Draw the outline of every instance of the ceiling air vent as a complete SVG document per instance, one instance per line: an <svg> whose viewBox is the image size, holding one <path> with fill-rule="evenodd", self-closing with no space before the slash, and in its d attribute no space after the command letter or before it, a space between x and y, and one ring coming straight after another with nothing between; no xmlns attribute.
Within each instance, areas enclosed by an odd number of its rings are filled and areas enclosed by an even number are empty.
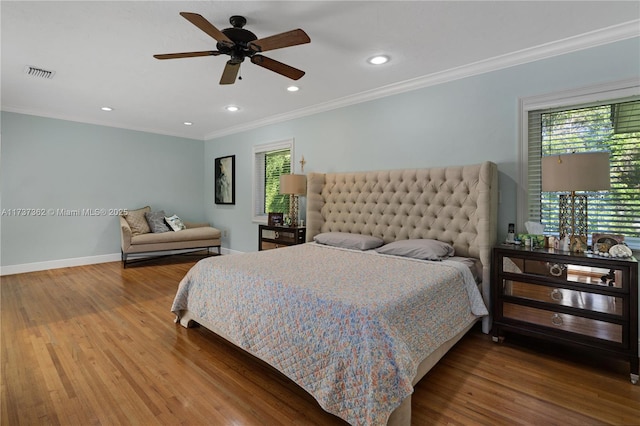
<svg viewBox="0 0 640 426"><path fill-rule="evenodd" d="M27 66L24 68L24 72L28 75L42 78L51 79L55 76L55 71L46 70L41 68L31 66Z"/></svg>

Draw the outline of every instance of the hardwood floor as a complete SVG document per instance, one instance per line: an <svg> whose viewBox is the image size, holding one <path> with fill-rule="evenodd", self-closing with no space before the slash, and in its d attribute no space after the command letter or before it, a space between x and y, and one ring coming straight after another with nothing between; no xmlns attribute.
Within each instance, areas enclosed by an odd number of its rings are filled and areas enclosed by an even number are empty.
<svg viewBox="0 0 640 426"><path fill-rule="evenodd" d="M179 281L195 262L178 258L169 258L123 269L118 262L6 276L1 278L1 421L3 425L175 424L186 425L342 425L346 423L323 411L312 397L272 368L228 344L203 328L185 329L173 323L170 307ZM414 425L543 425L640 424L640 386L630 385L627 363L547 347L514 336L499 345L475 328L416 386L412 408Z"/></svg>

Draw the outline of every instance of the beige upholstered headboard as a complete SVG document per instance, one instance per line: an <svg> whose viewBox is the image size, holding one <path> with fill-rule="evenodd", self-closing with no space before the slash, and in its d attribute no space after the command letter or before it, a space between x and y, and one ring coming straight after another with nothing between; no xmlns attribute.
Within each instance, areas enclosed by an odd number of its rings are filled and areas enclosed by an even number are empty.
<svg viewBox="0 0 640 426"><path fill-rule="evenodd" d="M497 240L498 175L496 163L486 162L480 164L450 167L345 173L309 173L307 177L307 242L320 232L346 232L377 236L387 242L404 239L427 238L449 242L455 247L456 255L479 258L483 265L483 290L485 302L489 303L489 287L491 250Z"/></svg>

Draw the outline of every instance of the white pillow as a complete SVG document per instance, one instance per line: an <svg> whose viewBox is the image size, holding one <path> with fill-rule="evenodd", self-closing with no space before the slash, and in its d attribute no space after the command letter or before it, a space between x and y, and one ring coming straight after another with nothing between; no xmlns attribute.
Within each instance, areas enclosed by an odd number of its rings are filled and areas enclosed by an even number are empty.
<svg viewBox="0 0 640 426"><path fill-rule="evenodd" d="M171 227L173 231L178 231L186 229L185 225L180 218L176 215L173 215L169 217L165 217L165 220L170 227Z"/></svg>
<svg viewBox="0 0 640 426"><path fill-rule="evenodd" d="M359 250L367 250L376 248L381 246L385 242L381 239L373 236L339 232L320 233L314 237L314 241L320 244L352 249Z"/></svg>
<svg viewBox="0 0 640 426"><path fill-rule="evenodd" d="M442 260L454 255L454 248L449 244L433 239L410 239L406 240L399 240L385 245L375 250L379 253L425 260Z"/></svg>

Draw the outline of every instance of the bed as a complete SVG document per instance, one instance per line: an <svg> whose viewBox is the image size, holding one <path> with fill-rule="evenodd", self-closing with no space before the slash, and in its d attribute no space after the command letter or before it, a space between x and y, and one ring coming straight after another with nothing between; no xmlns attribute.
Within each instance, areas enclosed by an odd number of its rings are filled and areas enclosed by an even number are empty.
<svg viewBox="0 0 640 426"><path fill-rule="evenodd" d="M346 173L310 173L307 178L307 243L282 249L204 259L194 266L180 283L172 308L178 322L186 327L198 323L276 368L312 395L324 409L355 425L409 425L411 421L411 396L414 386L478 320L482 319L484 333L491 329L488 314L491 247L496 243L497 203L497 167L493 162L474 165L420 169ZM429 260L407 257L401 248L406 243L428 243ZM348 244L333 244L335 237L349 236ZM440 257L441 245L450 246L454 252ZM370 248L369 239L380 240L381 246ZM471 257L479 269L460 261Z"/></svg>

